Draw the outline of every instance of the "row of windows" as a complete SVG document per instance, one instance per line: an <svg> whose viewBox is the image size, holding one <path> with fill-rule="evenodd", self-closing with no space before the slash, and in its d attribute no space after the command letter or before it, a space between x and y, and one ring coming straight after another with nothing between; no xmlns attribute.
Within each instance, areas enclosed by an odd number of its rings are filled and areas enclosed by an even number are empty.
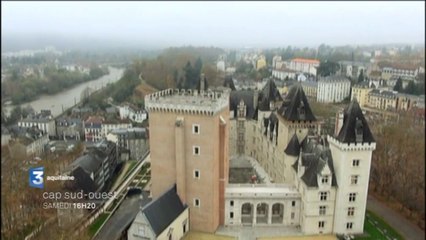
<svg viewBox="0 0 426 240"><path fill-rule="evenodd" d="M319 221L318 224L318 228L323 229L325 226L325 221ZM346 229L352 229L353 227L353 222L348 222L346 225Z"/></svg>
<svg viewBox="0 0 426 240"><path fill-rule="evenodd" d="M360 175L351 175L351 184L354 185L358 184L359 176ZM321 180L322 184L328 184L329 180L329 176L328 175L324 175L326 176L323 176Z"/></svg>
<svg viewBox="0 0 426 240"><path fill-rule="evenodd" d="M326 211L327 207L325 206L319 206L319 215L326 215ZM347 216L354 216L355 208L353 207L349 207L347 212Z"/></svg>
<svg viewBox="0 0 426 240"><path fill-rule="evenodd" d="M295 207L296 205L296 201L292 201L291 203L292 207ZM234 206L234 202L232 199L230 202L230 206Z"/></svg>
<svg viewBox="0 0 426 240"><path fill-rule="evenodd" d="M232 220L234 217L234 212L230 212L229 216ZM295 217L295 213L293 212L291 212L291 219L294 219Z"/></svg>
<svg viewBox="0 0 426 240"><path fill-rule="evenodd" d="M328 196L328 192L320 192L320 201L327 201ZM349 196L349 202L355 202L356 200L357 193L350 193Z"/></svg>

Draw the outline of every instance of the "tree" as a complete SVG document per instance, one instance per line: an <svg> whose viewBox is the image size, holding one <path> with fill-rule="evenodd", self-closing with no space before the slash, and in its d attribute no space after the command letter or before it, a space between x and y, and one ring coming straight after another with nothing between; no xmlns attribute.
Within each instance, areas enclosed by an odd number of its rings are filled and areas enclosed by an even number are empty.
<svg viewBox="0 0 426 240"><path fill-rule="evenodd" d="M393 90L398 92L402 92L403 88L401 76L400 78L399 76L393 89Z"/></svg>
<svg viewBox="0 0 426 240"><path fill-rule="evenodd" d="M192 79L194 75L194 68L192 66L190 61L188 61L186 65L183 69L185 78L185 80L183 84L183 88L187 89L191 89L192 81Z"/></svg>
<svg viewBox="0 0 426 240"><path fill-rule="evenodd" d="M13 81L18 80L19 76L19 70L15 68L15 69L12 70L11 76L11 80Z"/></svg>
<svg viewBox="0 0 426 240"><path fill-rule="evenodd" d="M416 89L416 83L415 85L414 81L410 81L404 90L405 93L410 94L415 94L417 90Z"/></svg>
<svg viewBox="0 0 426 240"><path fill-rule="evenodd" d="M327 76L334 75L340 68L339 64L335 62L329 61L323 61L325 62L321 62L320 65L317 70L317 74L320 76Z"/></svg>
<svg viewBox="0 0 426 240"><path fill-rule="evenodd" d="M22 108L19 106L15 106L17 107L14 107L11 111L10 115L8 119L8 124L12 124L17 122L18 121L22 118Z"/></svg>
<svg viewBox="0 0 426 240"><path fill-rule="evenodd" d="M364 75L364 71L362 68L358 77L358 82L363 82L365 78Z"/></svg>
<svg viewBox="0 0 426 240"><path fill-rule="evenodd" d="M176 69L174 69L173 74L173 78L174 86L176 87L178 84L178 70Z"/></svg>

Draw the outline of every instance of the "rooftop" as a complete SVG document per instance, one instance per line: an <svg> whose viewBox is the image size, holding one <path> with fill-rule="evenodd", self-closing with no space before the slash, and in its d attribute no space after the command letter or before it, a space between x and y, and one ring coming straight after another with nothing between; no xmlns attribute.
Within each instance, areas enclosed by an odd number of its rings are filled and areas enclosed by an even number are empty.
<svg viewBox="0 0 426 240"><path fill-rule="evenodd" d="M149 222L156 236L159 236L179 215L188 207L183 204L176 192L176 184L173 187L154 200L144 207L142 211L145 215Z"/></svg>
<svg viewBox="0 0 426 240"><path fill-rule="evenodd" d="M305 63L316 64L320 64L320 61L319 60L311 59L297 58L292 59L293 62L300 62Z"/></svg>
<svg viewBox="0 0 426 240"><path fill-rule="evenodd" d="M161 91L145 96L145 103L147 111L154 111L159 110L164 111L173 110L182 111L185 113L192 113L213 115L218 112L227 107L229 103L229 91L226 90L222 91L214 91L210 90L206 91L189 90L181 89L168 89Z"/></svg>
<svg viewBox="0 0 426 240"><path fill-rule="evenodd" d="M297 83L290 88L289 92L283 101L282 105L278 111L278 114L282 116L285 119L289 121L317 121L311 109L308 101L302 87L300 83Z"/></svg>
<svg viewBox="0 0 426 240"><path fill-rule="evenodd" d="M337 138L340 142L347 143L356 143L358 138L357 134L361 136L360 142L364 143L366 142L370 143L375 141L373 136L370 130L367 122L358 103L355 98L344 111L343 124Z"/></svg>
<svg viewBox="0 0 426 240"><path fill-rule="evenodd" d="M320 77L319 78L318 82L324 82L328 83L339 82L346 82L350 83L350 81L344 76L336 75L332 75L334 76Z"/></svg>

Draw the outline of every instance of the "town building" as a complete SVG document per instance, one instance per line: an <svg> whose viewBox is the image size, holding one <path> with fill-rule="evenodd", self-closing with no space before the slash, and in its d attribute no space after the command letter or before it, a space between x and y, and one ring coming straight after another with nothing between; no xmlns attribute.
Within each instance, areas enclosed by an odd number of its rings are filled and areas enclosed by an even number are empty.
<svg viewBox="0 0 426 240"><path fill-rule="evenodd" d="M150 203L138 212L127 233L127 240L134 240L145 239L150 240L157 240L182 239L189 230L189 209L187 205L182 202L177 193L176 185L159 196L157 201L150 202Z"/></svg>
<svg viewBox="0 0 426 240"><path fill-rule="evenodd" d="M221 60L218 60L216 65L217 69L217 71L224 72L225 72L226 68L226 65L225 61L220 59Z"/></svg>
<svg viewBox="0 0 426 240"><path fill-rule="evenodd" d="M55 137L56 135L56 126L55 121L49 110L43 110L39 113L35 114L30 114L25 118L18 121L18 126L24 128L30 128L34 126L35 126L44 133L45 133L50 137Z"/></svg>
<svg viewBox="0 0 426 240"><path fill-rule="evenodd" d="M333 75L335 76L319 77L318 81L317 100L319 102L327 103L340 102L350 95L350 89L351 83L346 77L338 75Z"/></svg>
<svg viewBox="0 0 426 240"><path fill-rule="evenodd" d="M265 58L266 57L262 55L256 62L256 70L259 70L263 68L267 67L267 63Z"/></svg>
<svg viewBox="0 0 426 240"><path fill-rule="evenodd" d="M49 142L49 138L47 134L40 130L36 126L28 128L22 129L19 135L18 135L13 139L11 139L9 145L9 149L11 156L24 157L37 157L41 155L45 151L46 147Z"/></svg>
<svg viewBox="0 0 426 240"><path fill-rule="evenodd" d="M116 145L108 141L104 140L88 148L87 152L83 156L79 157L72 163L68 166L64 173L70 176L74 176L75 180L73 181L69 181L66 185L68 189L78 191L83 190L84 193L95 192L99 192L106 189L107 185L113 177L113 173L117 165L117 156Z"/></svg>
<svg viewBox="0 0 426 240"><path fill-rule="evenodd" d="M381 72L379 71L371 71L369 75L368 74L369 87L373 87L374 86L375 88L379 88L384 86L386 81L381 77Z"/></svg>
<svg viewBox="0 0 426 240"><path fill-rule="evenodd" d="M423 94L423 96L419 96L408 94L398 93L396 94L397 98L397 110L402 111L407 111L412 109L413 108L417 108L421 109L422 107L424 110L424 105L425 99Z"/></svg>
<svg viewBox="0 0 426 240"><path fill-rule="evenodd" d="M357 101L353 100L343 112L338 114L335 133L326 137L321 134L321 125L312 112L308 100L300 83L294 84L283 99L273 81L268 81L261 90L211 90L206 91L169 89L145 96L146 109L150 114L150 138L153 203L160 202L160 198L176 184L176 191L179 198L173 202L188 205L189 217L189 226L192 230L212 233L219 231L223 227L248 227L265 226L281 228L286 227L305 235L320 234L357 234L363 232L372 152L375 148L375 141ZM236 177L229 174L240 174ZM231 169L237 165L239 169ZM242 179L236 183L237 178Z"/></svg>
<svg viewBox="0 0 426 240"><path fill-rule="evenodd" d="M373 108L381 110L390 110L395 111L397 108L398 103L397 92L395 91L391 91L379 89L372 89L368 94L368 101L367 106Z"/></svg>
<svg viewBox="0 0 426 240"><path fill-rule="evenodd" d="M10 140L11 140L11 135L9 131L5 126L1 126L1 146L3 146L8 145Z"/></svg>
<svg viewBox="0 0 426 240"><path fill-rule="evenodd" d="M316 76L317 71L317 67L319 67L320 63L320 61L313 59L295 58L291 60L288 66L288 68L301 73L308 73L313 75Z"/></svg>
<svg viewBox="0 0 426 240"><path fill-rule="evenodd" d="M281 80L292 79L296 79L297 71L284 67L280 67L282 68L273 69L272 72L272 76Z"/></svg>
<svg viewBox="0 0 426 240"><path fill-rule="evenodd" d="M402 77L410 77L414 78L416 77L418 73L418 69L416 67L408 66L388 65L390 66L386 66L382 67L382 78L386 80L392 79L390 78L393 77L397 77L395 78Z"/></svg>
<svg viewBox="0 0 426 240"><path fill-rule="evenodd" d="M58 138L66 140L67 139L71 139L80 140L84 134L83 126L83 122L82 120L78 118L64 117L58 117L56 120L56 126L57 134Z"/></svg>
<svg viewBox="0 0 426 240"><path fill-rule="evenodd" d="M282 58L281 56L277 56L277 55L273 57L272 60L272 68L275 69L277 68L277 64L278 62L282 62Z"/></svg>
<svg viewBox="0 0 426 240"><path fill-rule="evenodd" d="M365 78L370 73L371 69L371 68L369 63L353 61L340 61L337 63L339 63L341 75L352 78L353 79L357 79L360 75L362 72Z"/></svg>
<svg viewBox="0 0 426 240"><path fill-rule="evenodd" d="M100 141L103 137L102 125L105 120L103 117L99 116L90 116L84 121L83 125L85 137L85 141L88 142L96 142Z"/></svg>
<svg viewBox="0 0 426 240"><path fill-rule="evenodd" d="M146 128L125 128L123 129L114 129L108 133L106 139L109 141L113 142L118 146L120 158L122 161L126 161L130 159L137 160L142 159L148 151L149 149L148 133Z"/></svg>
<svg viewBox="0 0 426 240"><path fill-rule="evenodd" d="M125 120L111 119L110 120L106 120L102 122L101 129L101 137L105 139L108 134L108 133L115 129L125 129L132 128L132 122L131 124L130 120L124 119Z"/></svg>
<svg viewBox="0 0 426 240"><path fill-rule="evenodd" d="M302 82L301 83L302 87L307 97L316 101L317 97L318 86L318 82L314 81L304 81Z"/></svg>
<svg viewBox="0 0 426 240"><path fill-rule="evenodd" d="M137 107L129 103L126 103L118 107L120 119L128 119L134 122L141 123L146 119L147 119L147 114L145 110L137 108Z"/></svg>
<svg viewBox="0 0 426 240"><path fill-rule="evenodd" d="M288 92L291 86L297 82L294 80L290 80L288 81L274 81L278 90L281 95L286 95Z"/></svg>
<svg viewBox="0 0 426 240"><path fill-rule="evenodd" d="M367 105L368 101L368 93L374 89L368 86L370 85L366 82L358 84L357 84L352 87L351 98L351 102L355 97L361 107L365 107Z"/></svg>

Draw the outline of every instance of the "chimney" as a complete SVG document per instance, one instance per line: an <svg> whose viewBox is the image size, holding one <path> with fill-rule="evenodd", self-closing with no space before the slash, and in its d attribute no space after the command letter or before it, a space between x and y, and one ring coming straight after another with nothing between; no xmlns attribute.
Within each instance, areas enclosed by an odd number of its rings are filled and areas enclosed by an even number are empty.
<svg viewBox="0 0 426 240"><path fill-rule="evenodd" d="M344 114L343 113L343 109L340 109L336 114L335 130L334 135L335 136L337 136L339 133L342 127L343 123Z"/></svg>
<svg viewBox="0 0 426 240"><path fill-rule="evenodd" d="M256 109L258 105L258 102L259 94L258 90L256 90L254 91L253 100L253 108Z"/></svg>
<svg viewBox="0 0 426 240"><path fill-rule="evenodd" d="M200 80L200 90L206 90L205 87L205 74L203 73L201 73Z"/></svg>
<svg viewBox="0 0 426 240"><path fill-rule="evenodd" d="M305 172L305 168L302 163L302 148L301 148L299 153L298 166L298 170L297 174L300 179L304 174Z"/></svg>

